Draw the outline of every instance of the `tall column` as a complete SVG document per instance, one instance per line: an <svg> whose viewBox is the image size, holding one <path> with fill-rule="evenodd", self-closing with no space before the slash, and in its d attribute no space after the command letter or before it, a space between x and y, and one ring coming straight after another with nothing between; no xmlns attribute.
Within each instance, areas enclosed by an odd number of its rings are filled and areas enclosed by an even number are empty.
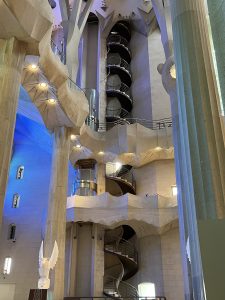
<svg viewBox="0 0 225 300"><path fill-rule="evenodd" d="M15 123L19 92L21 80L22 68L25 56L25 44L18 41L14 38L6 40L0 39L0 228L1 228L3 208L5 195L7 184L9 168L11 157Z"/></svg>
<svg viewBox="0 0 225 300"><path fill-rule="evenodd" d="M225 117L225 81L224 74L225 54L225 50L224 46L225 42L225 36L224 32L225 22L225 0L216 1L214 0L207 0L208 4L208 8L211 27L212 33L213 42L215 51L215 55L217 63L217 67L218 71L220 88L221 92L221 101L222 99L221 107L221 111Z"/></svg>
<svg viewBox="0 0 225 300"><path fill-rule="evenodd" d="M92 246L92 260L91 281L91 292L93 297L102 297L103 295L103 287L104 267L104 229L102 225L98 224L93 224L92 233L93 233Z"/></svg>
<svg viewBox="0 0 225 300"><path fill-rule="evenodd" d="M103 163L98 163L97 168L97 194L99 195L103 193L105 193L106 187L106 165Z"/></svg>
<svg viewBox="0 0 225 300"><path fill-rule="evenodd" d="M174 42L175 60L176 64L179 125L177 135L178 140L175 146L179 148L176 154L180 156L179 162L182 182L181 186L183 198L183 209L187 225L187 229L190 241L191 259L191 267L194 296L195 300L204 299L210 300L216 297L225 298L225 288L223 281L225 274L225 264L224 259L225 243L222 238L222 233L225 229L225 170L224 166L225 154L222 131L217 103L217 92L213 76L212 57L210 51L208 29L206 19L206 13L203 0L171 0L171 7Z"/></svg>
<svg viewBox="0 0 225 300"><path fill-rule="evenodd" d="M48 213L46 225L46 233L44 243L45 252L44 253L46 257L50 257L52 252L55 240L57 241L59 252L59 256L52 276L50 289L53 294L53 300L62 300L64 297L64 279L65 257L65 247L66 225L66 205L67 197L68 175L69 150L70 148L70 138L69 129L64 127L59 127L54 130L53 158L52 161L52 174L50 186L50 193L48 207Z"/></svg>

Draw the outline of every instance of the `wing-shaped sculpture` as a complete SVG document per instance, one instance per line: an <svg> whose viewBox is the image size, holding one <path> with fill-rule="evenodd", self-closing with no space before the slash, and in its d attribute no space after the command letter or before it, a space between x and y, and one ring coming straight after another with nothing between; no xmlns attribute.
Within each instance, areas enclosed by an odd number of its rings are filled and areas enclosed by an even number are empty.
<svg viewBox="0 0 225 300"><path fill-rule="evenodd" d="M57 243L55 240L54 246L51 257L49 261L49 267L52 269L55 267L58 257L59 252Z"/></svg>

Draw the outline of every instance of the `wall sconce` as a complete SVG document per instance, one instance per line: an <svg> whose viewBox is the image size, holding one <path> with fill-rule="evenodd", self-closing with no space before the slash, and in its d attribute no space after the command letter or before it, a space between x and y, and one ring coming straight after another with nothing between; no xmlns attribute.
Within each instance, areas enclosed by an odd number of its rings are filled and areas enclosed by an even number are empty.
<svg viewBox="0 0 225 300"><path fill-rule="evenodd" d="M24 166L19 166L17 170L16 179L23 179L24 173Z"/></svg>
<svg viewBox="0 0 225 300"><path fill-rule="evenodd" d="M4 262L4 266L3 273L5 275L9 275L11 271L12 258L10 257L6 257Z"/></svg>
<svg viewBox="0 0 225 300"><path fill-rule="evenodd" d="M175 185L171 186L172 194L172 196L177 196L178 192L177 187L178 186Z"/></svg>

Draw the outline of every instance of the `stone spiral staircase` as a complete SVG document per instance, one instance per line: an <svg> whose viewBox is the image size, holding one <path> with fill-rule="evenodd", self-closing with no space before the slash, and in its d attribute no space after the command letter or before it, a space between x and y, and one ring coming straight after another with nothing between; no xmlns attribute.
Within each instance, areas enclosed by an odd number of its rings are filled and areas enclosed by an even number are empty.
<svg viewBox="0 0 225 300"><path fill-rule="evenodd" d="M128 240L135 234L132 232L127 234L125 231L123 226L120 226L115 229L111 230L107 230L105 234L105 244L104 248L105 252L105 265L104 288L103 293L107 296L113 298L122 298L124 297L133 299L138 297L138 292L136 288L125 281L133 276L137 272L138 268L138 257L137 252L133 243Z"/></svg>
<svg viewBox="0 0 225 300"><path fill-rule="evenodd" d="M117 169L114 168L114 163L111 164L112 166L112 168L110 168L110 164L109 162L107 165L106 179L110 181L110 180L115 182L119 187L123 195L127 193L134 194L135 196L136 192L136 183L133 175L133 171L132 166L128 165L122 165L121 168Z"/></svg>

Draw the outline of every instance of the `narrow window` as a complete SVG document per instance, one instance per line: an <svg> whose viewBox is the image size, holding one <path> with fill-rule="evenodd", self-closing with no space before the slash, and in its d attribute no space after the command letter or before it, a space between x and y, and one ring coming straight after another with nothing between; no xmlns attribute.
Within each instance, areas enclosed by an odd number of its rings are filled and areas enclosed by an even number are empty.
<svg viewBox="0 0 225 300"><path fill-rule="evenodd" d="M15 241L16 239L15 235L16 233L16 225L14 224L10 224L9 227L8 240L12 240Z"/></svg>
<svg viewBox="0 0 225 300"><path fill-rule="evenodd" d="M142 298L142 297L145 298L154 298L156 297L155 288L155 284L153 283L147 282L143 282L145 283L142 283L138 285L138 289L139 297Z"/></svg>
<svg viewBox="0 0 225 300"><path fill-rule="evenodd" d="M17 193L13 195L13 199L12 206L14 208L18 208L19 206L20 199L20 195Z"/></svg>
<svg viewBox="0 0 225 300"><path fill-rule="evenodd" d="M12 259L11 257L6 257L4 263L3 275L4 274L8 274L6 275L10 274L11 269Z"/></svg>
<svg viewBox="0 0 225 300"><path fill-rule="evenodd" d="M20 165L22 166L19 166L17 170L16 179L20 179L18 180L23 179L24 173L24 166Z"/></svg>
<svg viewBox="0 0 225 300"><path fill-rule="evenodd" d="M175 185L171 186L172 196L177 196L178 190L177 191L177 187L178 186Z"/></svg>

